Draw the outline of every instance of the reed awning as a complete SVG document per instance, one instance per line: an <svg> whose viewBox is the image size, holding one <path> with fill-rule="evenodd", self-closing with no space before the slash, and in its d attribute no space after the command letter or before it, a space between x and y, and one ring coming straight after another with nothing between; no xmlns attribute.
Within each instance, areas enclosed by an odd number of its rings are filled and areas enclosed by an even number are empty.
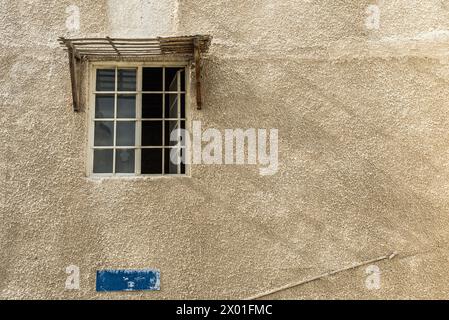
<svg viewBox="0 0 449 320"><path fill-rule="evenodd" d="M202 105L201 80L201 55L207 52L211 43L211 37L207 35L197 35L193 36L171 37L163 37L143 39L112 38L108 37L102 38L77 38L69 39L62 37L57 40L68 53L72 87L73 105L74 111L80 111L80 63L83 61L102 61L107 60L124 61L132 59L144 60L148 58L153 58L163 60L169 57L179 57L194 61L196 77L196 88L197 108L201 109Z"/></svg>

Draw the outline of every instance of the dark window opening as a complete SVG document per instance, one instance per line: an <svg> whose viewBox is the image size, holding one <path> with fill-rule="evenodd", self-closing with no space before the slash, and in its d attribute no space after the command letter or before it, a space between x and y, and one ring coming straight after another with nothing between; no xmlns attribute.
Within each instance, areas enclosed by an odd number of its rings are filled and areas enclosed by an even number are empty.
<svg viewBox="0 0 449 320"><path fill-rule="evenodd" d="M179 145L179 134L176 130L180 128L185 129L186 123L186 75L184 67L134 67L136 68L96 69L93 150L93 173L105 175L186 175L186 167L181 160L184 153L184 146Z"/></svg>

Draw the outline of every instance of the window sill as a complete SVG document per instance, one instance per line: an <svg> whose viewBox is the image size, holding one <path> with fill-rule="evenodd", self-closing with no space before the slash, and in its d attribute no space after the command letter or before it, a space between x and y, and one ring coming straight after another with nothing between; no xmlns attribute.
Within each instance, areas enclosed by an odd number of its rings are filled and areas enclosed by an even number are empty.
<svg viewBox="0 0 449 320"><path fill-rule="evenodd" d="M189 179L192 177L188 175L149 175L133 176L129 175L117 176L106 176L96 175L86 176L86 181L100 183L108 181L142 181L151 180L149 181L156 180L170 180Z"/></svg>

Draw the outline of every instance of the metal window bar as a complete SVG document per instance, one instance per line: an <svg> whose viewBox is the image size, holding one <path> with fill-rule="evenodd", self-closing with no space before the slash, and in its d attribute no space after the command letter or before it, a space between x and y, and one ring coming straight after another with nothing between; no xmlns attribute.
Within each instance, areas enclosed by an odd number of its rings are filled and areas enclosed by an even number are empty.
<svg viewBox="0 0 449 320"><path fill-rule="evenodd" d="M167 149L177 149L181 158L181 151L184 147L178 144L173 146L166 144L166 136L165 127L168 121L177 121L177 128L181 128L181 123L187 119L181 117L181 106L182 102L181 97L182 95L186 96L187 92L181 90L181 76L184 72L184 80L187 84L186 71L186 67L181 67L176 76L176 91L165 92L166 82L166 66L160 67L163 71L162 81L163 91L161 91L163 98L163 103L162 118L142 118L142 77L143 67L139 65L136 69L136 91L123 92L118 90L119 86L119 70L130 69L135 68L123 68L116 66L114 68L114 91L93 91L94 96L108 94L114 96L114 106L113 110L114 114L112 118L97 118L95 115L95 105L93 120L95 124L98 121L108 121L113 122L114 133L112 146L93 146L93 150L113 150L112 176L128 176L132 175L141 176L141 155L142 149L161 149L162 155L162 174L145 174L142 176L159 176L170 175L174 176L185 175L181 169L182 163L178 164L176 173L169 173L165 172L165 153ZM160 121L163 123L162 134L162 142L160 146L141 146L142 121ZM135 145L131 146L117 146L117 122L128 122L130 121L135 122ZM117 149L127 149L134 150L135 154L134 174L116 173L117 157ZM136 98L136 118L118 118L118 96L125 94L134 95ZM166 110L166 101L165 97L167 93L176 94L176 118L166 118L165 114ZM181 134L179 133L178 139L181 140Z"/></svg>

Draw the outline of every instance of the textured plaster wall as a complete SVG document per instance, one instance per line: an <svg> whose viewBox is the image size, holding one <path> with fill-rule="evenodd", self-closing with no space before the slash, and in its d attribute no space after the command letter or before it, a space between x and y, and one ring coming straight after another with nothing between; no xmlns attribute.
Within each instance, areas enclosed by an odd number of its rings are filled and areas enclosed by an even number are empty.
<svg viewBox="0 0 449 320"><path fill-rule="evenodd" d="M396 251L399 255L394 259L377 263L382 272L381 290L368 291L365 286L365 266L269 296L273 298L449 298L448 264L449 180L449 59L449 1L418 1L402 0L378 2L381 10L380 30L369 30L365 27L366 7L376 1L318 1L230 0L130 1L126 6L117 1L0 1L0 187L0 298L127 298L131 299L202 298L243 298ZM212 34L214 41L204 67L204 111L192 111L190 119L202 121L205 128L279 128L280 169L277 175L262 178L254 166L193 166L191 178L95 181L86 177L87 113L73 113L67 59L56 43L57 36L102 36L122 33L127 36L151 36L161 34ZM95 289L95 270L107 268L158 268L162 271L161 292L96 294ZM65 291L65 268L73 263L81 268L81 290ZM81 8L81 31L67 32L65 7L74 4ZM134 8L145 8L138 15ZM140 23L133 20L141 14ZM158 13L167 14L167 21Z"/></svg>
<svg viewBox="0 0 449 320"><path fill-rule="evenodd" d="M116 37L156 37L173 34L176 26L175 21L177 13L177 1L173 0L156 1L150 0L135 0L131 1L115 0L107 0L106 4L108 7L108 20L110 35Z"/></svg>

